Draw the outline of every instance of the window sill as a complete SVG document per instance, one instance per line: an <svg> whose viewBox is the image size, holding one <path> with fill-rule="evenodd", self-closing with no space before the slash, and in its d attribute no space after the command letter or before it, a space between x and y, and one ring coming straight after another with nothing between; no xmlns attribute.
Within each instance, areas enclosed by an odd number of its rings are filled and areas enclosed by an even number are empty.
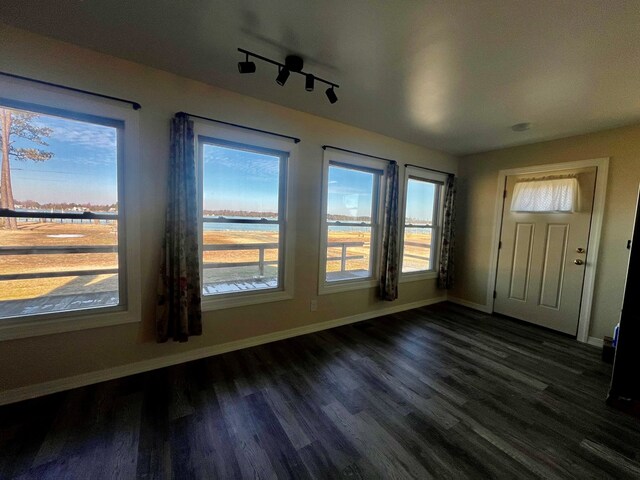
<svg viewBox="0 0 640 480"><path fill-rule="evenodd" d="M319 295L324 295L349 291L367 289L378 286L379 282L377 280L369 279L367 280L353 280L339 281L328 283L321 283L318 291Z"/></svg>
<svg viewBox="0 0 640 480"><path fill-rule="evenodd" d="M293 295L286 291L266 291L262 292L253 292L217 295L202 296L202 312L211 311L258 304L274 302L293 299Z"/></svg>
<svg viewBox="0 0 640 480"><path fill-rule="evenodd" d="M43 316L22 317L0 320L0 341L48 335L130 323L140 322L139 314L135 316L132 312L115 307L107 312L103 311L65 312Z"/></svg>
<svg viewBox="0 0 640 480"><path fill-rule="evenodd" d="M435 279L438 277L438 273L434 271L429 271L425 272L421 272L409 273L401 274L399 281L399 283L406 283L416 281L420 281L424 280Z"/></svg>

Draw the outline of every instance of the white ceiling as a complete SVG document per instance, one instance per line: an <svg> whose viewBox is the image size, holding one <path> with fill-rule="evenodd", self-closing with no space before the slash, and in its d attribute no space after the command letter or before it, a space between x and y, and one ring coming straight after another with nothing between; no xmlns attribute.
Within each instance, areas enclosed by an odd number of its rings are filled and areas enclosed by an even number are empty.
<svg viewBox="0 0 640 480"><path fill-rule="evenodd" d="M400 139L457 154L470 153L604 129L640 121L640 2L636 0L511 0L324 0L40 0L1 0L0 21L282 105L386 134ZM299 53L305 60L305 70L340 84L338 104L330 105L319 87L312 93L305 92L303 77L293 75L283 88L275 84L276 67L258 62L255 75L239 75L236 64L243 57L235 50L239 47L282 61L287 53ZM532 122L531 131L514 133L509 126L521 122Z"/></svg>

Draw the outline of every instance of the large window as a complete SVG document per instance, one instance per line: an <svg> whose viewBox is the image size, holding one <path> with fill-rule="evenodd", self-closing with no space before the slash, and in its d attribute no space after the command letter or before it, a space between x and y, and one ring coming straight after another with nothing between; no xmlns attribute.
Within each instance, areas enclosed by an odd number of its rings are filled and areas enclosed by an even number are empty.
<svg viewBox="0 0 640 480"><path fill-rule="evenodd" d="M408 277L414 274L426 274L436 272L441 232L441 208L444 178L437 174L431 174L425 170L407 167L405 182L405 197L402 251L402 273Z"/></svg>
<svg viewBox="0 0 640 480"><path fill-rule="evenodd" d="M124 241L120 207L122 203L120 169L122 162L124 121L15 101L0 100L0 159L1 163L0 202L0 319L92 309L111 309L124 306L126 299Z"/></svg>
<svg viewBox="0 0 640 480"><path fill-rule="evenodd" d="M333 290L358 286L370 286L377 277L379 260L381 201L383 197L383 186L384 165L379 162L364 160L355 156L347 156L332 151L326 154L325 162L323 249L321 264L321 290Z"/></svg>
<svg viewBox="0 0 640 480"><path fill-rule="evenodd" d="M228 141L218 138L200 135L198 138L202 177L202 294L212 300L236 297L244 297L262 293L282 292L285 288L286 188L288 152L256 145Z"/></svg>

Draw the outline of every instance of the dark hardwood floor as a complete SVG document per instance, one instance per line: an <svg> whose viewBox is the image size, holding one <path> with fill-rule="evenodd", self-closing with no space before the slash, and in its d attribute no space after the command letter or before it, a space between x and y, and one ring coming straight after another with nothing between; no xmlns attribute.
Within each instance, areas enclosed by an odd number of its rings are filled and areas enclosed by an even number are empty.
<svg viewBox="0 0 640 480"><path fill-rule="evenodd" d="M640 478L640 421L605 406L611 366L601 362L599 350L548 331L445 303L109 382L0 408L0 477L50 479L151 478L297 478L511 478Z"/></svg>

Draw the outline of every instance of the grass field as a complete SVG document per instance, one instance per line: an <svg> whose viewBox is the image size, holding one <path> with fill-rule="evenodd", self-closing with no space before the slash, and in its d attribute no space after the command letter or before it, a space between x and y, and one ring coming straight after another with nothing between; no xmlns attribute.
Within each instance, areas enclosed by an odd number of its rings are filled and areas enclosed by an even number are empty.
<svg viewBox="0 0 640 480"><path fill-rule="evenodd" d="M115 245L117 241L117 226L113 224L82 224L30 222L20 223L18 230L0 230L0 247L69 246ZM117 268L118 260L116 253L91 253L87 254L60 254L0 255L0 275L41 272L52 272ZM94 276L76 276L0 281L0 301L36 298L68 290L71 283L78 293L102 291L106 288L113 289L117 282L113 281L114 274ZM359 242L358 246L348 246L347 256L363 257L346 261L346 270L368 270L370 238L368 233L358 232L330 231L328 243ZM271 232L247 231L205 231L204 236L204 245L278 243L278 234ZM430 234L410 234L406 235L405 241L421 243L422 246L412 245L406 247L403 271L422 269L427 265L425 258L429 256L428 244L430 240ZM204 261L225 263L244 262L259 262L259 249L238 250L204 251ZM221 269L208 269L204 279L213 278L222 282L227 275L230 282L244 275L258 276L258 266L246 266ZM328 261L327 272L336 272L341 270L341 260ZM264 261L277 261L277 249L264 250ZM339 245L328 248L328 257L341 257L342 249ZM269 265L265 270L265 275L273 274L275 267Z"/></svg>

